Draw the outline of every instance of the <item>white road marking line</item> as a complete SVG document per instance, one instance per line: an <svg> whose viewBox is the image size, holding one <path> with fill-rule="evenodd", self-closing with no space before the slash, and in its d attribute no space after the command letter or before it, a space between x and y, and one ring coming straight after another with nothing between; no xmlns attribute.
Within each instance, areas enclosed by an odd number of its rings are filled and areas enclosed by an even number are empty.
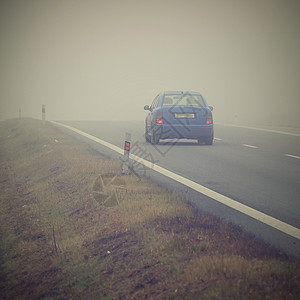
<svg viewBox="0 0 300 300"><path fill-rule="evenodd" d="M222 139L220 138L214 137L214 139L218 141L222 141Z"/></svg>
<svg viewBox="0 0 300 300"><path fill-rule="evenodd" d="M257 149L259 147L247 144L241 144L246 147L251 148Z"/></svg>
<svg viewBox="0 0 300 300"><path fill-rule="evenodd" d="M285 156L294 158L299 159L300 159L300 157L298 156L287 154L285 154Z"/></svg>
<svg viewBox="0 0 300 300"><path fill-rule="evenodd" d="M217 125L227 126L232 127L236 127L249 129L268 132L288 135L300 137L300 134L296 133L293 133L284 131L274 130L262 128L253 127L243 126L235 125L231 124L219 123L214 123Z"/></svg>
<svg viewBox="0 0 300 300"><path fill-rule="evenodd" d="M130 158L143 165L184 185L207 196L216 201L234 209L263 223L268 225L293 237L300 239L300 229L288 224L281 221L277 219L245 205L219 193L209 189L195 182L166 169L148 161L133 154L130 154ZM82 131L67 125L60 123L52 121L52 123L66 128L90 139L105 146L114 151L118 153L123 155L124 150L114 145L93 136Z"/></svg>
<svg viewBox="0 0 300 300"><path fill-rule="evenodd" d="M75 128L59 122L51 121L54 124L64 127L68 129L92 140L107 147L108 148L118 153L123 155L124 154L124 150L114 145L103 140L93 136L89 134Z"/></svg>

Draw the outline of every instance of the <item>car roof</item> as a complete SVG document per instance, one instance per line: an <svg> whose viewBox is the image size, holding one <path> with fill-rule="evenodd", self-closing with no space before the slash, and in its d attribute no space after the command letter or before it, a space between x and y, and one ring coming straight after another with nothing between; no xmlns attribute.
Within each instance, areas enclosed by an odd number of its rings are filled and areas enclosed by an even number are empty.
<svg viewBox="0 0 300 300"><path fill-rule="evenodd" d="M166 91L161 94L170 95L179 94L177 95L182 94L196 94L200 95L202 94L198 92L186 91Z"/></svg>

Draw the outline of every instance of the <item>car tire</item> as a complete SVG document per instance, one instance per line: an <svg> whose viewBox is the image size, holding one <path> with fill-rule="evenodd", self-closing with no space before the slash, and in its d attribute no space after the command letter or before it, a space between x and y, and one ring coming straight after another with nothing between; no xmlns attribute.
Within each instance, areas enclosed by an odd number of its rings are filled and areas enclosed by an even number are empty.
<svg viewBox="0 0 300 300"><path fill-rule="evenodd" d="M152 130L151 141L152 146L153 145L157 145L159 142L159 136L156 134L155 134L154 130Z"/></svg>
<svg viewBox="0 0 300 300"><path fill-rule="evenodd" d="M151 138L146 132L145 135L145 139L146 143L150 143L151 142Z"/></svg>
<svg viewBox="0 0 300 300"><path fill-rule="evenodd" d="M148 143L152 142L151 141L151 137L146 129L145 134L145 141Z"/></svg>
<svg viewBox="0 0 300 300"><path fill-rule="evenodd" d="M205 144L208 145L212 145L213 143L213 137L210 138L206 139L205 140Z"/></svg>

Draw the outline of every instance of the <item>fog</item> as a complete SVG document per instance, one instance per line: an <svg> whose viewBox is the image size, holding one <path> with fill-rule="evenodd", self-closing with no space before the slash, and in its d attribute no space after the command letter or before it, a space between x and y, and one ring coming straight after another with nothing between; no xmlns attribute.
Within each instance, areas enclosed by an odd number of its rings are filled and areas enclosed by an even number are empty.
<svg viewBox="0 0 300 300"><path fill-rule="evenodd" d="M36 0L18 1L2 0L0 6L0 120L18 117L20 108L22 117L42 118L42 104L46 104L46 118L53 120L144 120L143 105L150 104L158 93L165 90L199 91L214 108L215 122L287 126L300 126L300 83L300 0L187 0L183 1L151 0L119 0L46 1Z"/></svg>

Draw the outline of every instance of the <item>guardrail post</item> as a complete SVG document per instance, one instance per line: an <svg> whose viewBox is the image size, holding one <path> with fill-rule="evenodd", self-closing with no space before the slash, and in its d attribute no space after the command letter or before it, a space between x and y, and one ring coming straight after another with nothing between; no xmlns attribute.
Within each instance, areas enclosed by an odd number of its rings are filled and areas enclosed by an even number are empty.
<svg viewBox="0 0 300 300"><path fill-rule="evenodd" d="M129 157L130 151L131 135L130 133L126 133L125 136L124 148L124 152L122 168L122 174L124 175L128 175L129 173Z"/></svg>

